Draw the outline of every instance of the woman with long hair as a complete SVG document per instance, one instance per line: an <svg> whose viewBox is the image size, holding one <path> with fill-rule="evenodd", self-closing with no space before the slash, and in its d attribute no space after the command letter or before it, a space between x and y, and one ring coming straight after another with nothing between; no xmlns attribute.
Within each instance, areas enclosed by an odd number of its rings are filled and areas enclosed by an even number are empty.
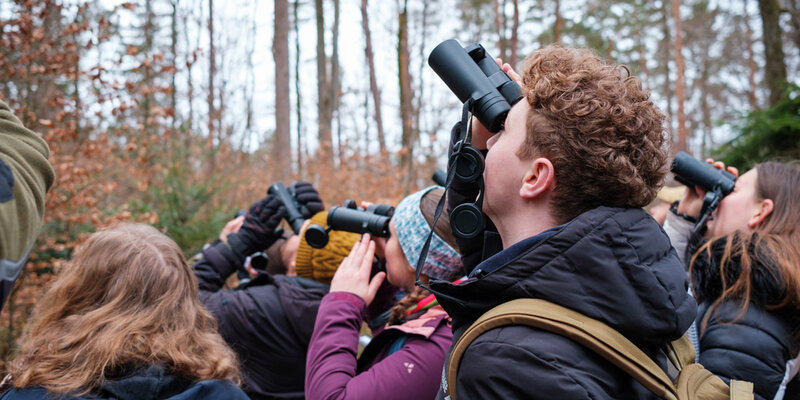
<svg viewBox="0 0 800 400"><path fill-rule="evenodd" d="M438 187L431 187L406 197L397 206L389 226L391 234L389 238L370 238L367 234L354 247L333 277L330 293L325 296L320 306L306 361L306 397L312 399L345 399L364 398L387 399L416 399L433 398L438 390L443 364L452 339L450 319L428 291L415 286L415 271L422 247L431 229L435 208L445 190ZM431 278L453 281L464 274L459 253L455 251L455 241L450 231L448 217L444 215L437 221L427 257L420 273L423 282ZM396 304L387 325L373 331L374 337L357 359L359 331L367 315L367 308L373 300L385 276L391 285L407 290L407 295ZM371 277L374 253L385 262L386 272L379 272Z"/></svg>
<svg viewBox="0 0 800 400"><path fill-rule="evenodd" d="M9 365L13 388L2 396L2 400L25 399L71 399L76 398L109 399L247 399L237 385L239 373L236 358L217 332L215 320L198 299L197 281L177 244L153 227L137 224L127 224L93 233L81 247L37 305L17 356Z"/></svg>
<svg viewBox="0 0 800 400"><path fill-rule="evenodd" d="M714 373L726 379L753 381L756 399L800 399L797 374L800 345L800 201L800 164L766 162L757 165L737 179L734 190L722 200L707 222L704 237L697 235L689 239L686 251L692 289L699 306L697 320L699 339L699 362ZM678 206L677 213L670 216L673 227L680 224L674 217L681 214L692 216L699 214L705 193L700 188L690 188ZM718 161L715 166L721 169L725 166ZM738 174L736 168L728 168L731 173Z"/></svg>

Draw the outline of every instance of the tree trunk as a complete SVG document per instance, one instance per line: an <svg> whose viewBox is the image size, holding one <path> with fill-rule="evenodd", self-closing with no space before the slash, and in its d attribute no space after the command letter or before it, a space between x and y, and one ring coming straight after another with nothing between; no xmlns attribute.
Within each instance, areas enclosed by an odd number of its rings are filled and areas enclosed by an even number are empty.
<svg viewBox="0 0 800 400"><path fill-rule="evenodd" d="M709 89L708 84L710 77L710 60L707 58L703 60L701 76L699 82L701 111L702 115L703 136L702 141L701 156L705 157L708 156L710 150L714 145L711 135L711 132L713 127L711 115L711 106L709 98Z"/></svg>
<svg viewBox="0 0 800 400"><path fill-rule="evenodd" d="M756 68L756 64L754 58L753 40L752 38L753 34L749 19L748 4L748 0L743 0L743 17L746 30L746 41L748 69L748 81L749 83L748 98L751 110L757 110L758 108L756 93L757 84L755 80Z"/></svg>
<svg viewBox="0 0 800 400"><path fill-rule="evenodd" d="M505 19L505 13L504 8L501 8L500 0L494 0L495 24L497 31L498 35L497 46L499 53L498 57L505 61L506 61L506 50L505 25L504 23Z"/></svg>
<svg viewBox="0 0 800 400"><path fill-rule="evenodd" d="M143 28L144 42L142 55L144 59L143 66L143 81L139 83L140 91L142 98L140 109L142 113L142 125L144 128L140 134L149 135L150 121L150 115L153 99L152 88L155 86L152 65L149 61L152 56L155 52L153 48L153 39L155 27L153 22L154 16L151 0L145 0L145 22Z"/></svg>
<svg viewBox="0 0 800 400"><path fill-rule="evenodd" d="M663 91L666 102L666 120L668 133L672 136L673 132L673 127L672 120L673 116L672 103L672 89L670 85L670 68L671 56L670 52L671 44L671 34L668 21L670 12L670 2L667 0L662 0L663 9L661 23L662 21L663 42L660 47L663 53L664 80Z"/></svg>
<svg viewBox="0 0 800 400"><path fill-rule="evenodd" d="M246 63L247 73L245 81L244 95L245 107L244 113L245 125L245 133L241 138L241 144L240 149L244 148L246 143L252 139L253 133L254 105L254 88L256 79L253 58L256 46L257 20L252 18L250 28L247 33L246 42ZM251 12L255 15L257 4Z"/></svg>
<svg viewBox="0 0 800 400"><path fill-rule="evenodd" d="M196 52L199 46L196 42L194 47L189 43L189 35L184 35L187 49L192 50L186 62L187 74L186 73L187 83L188 117L186 122L187 130L183 133L184 143L183 155L186 163L190 162L192 149L192 136L194 132L194 84L192 70L197 59ZM189 19L188 12L184 18L184 29L188 29ZM196 28L199 33L202 29L202 21L197 21L198 26ZM198 33L195 40L200 41L200 36Z"/></svg>
<svg viewBox="0 0 800 400"><path fill-rule="evenodd" d="M420 21L420 27L419 66L417 70L418 81L416 86L417 91L412 104L414 112L415 130L415 145L420 143L421 136L421 129L422 111L425 106L425 91L424 72L427 67L426 45L428 42L427 31L428 16L430 15L429 8L431 2L425 1L423 4ZM412 171L408 171L410 175L413 176Z"/></svg>
<svg viewBox="0 0 800 400"><path fill-rule="evenodd" d="M636 48L639 56L640 71L639 74L641 80L644 87L649 87L648 82L650 73L647 64L648 59L646 45L645 45L642 33L642 27L643 23L640 17L640 7L643 7L637 2L634 6L634 15Z"/></svg>
<svg viewBox="0 0 800 400"><path fill-rule="evenodd" d="M563 25L563 20L562 16L560 12L560 0L555 0L555 17L556 17L554 29L554 43L561 44L562 31Z"/></svg>
<svg viewBox="0 0 800 400"><path fill-rule="evenodd" d="M365 38L365 53L368 65L370 86L375 110L375 115L380 153L384 154L386 150L385 138L383 130L382 121L381 106L380 89L377 84L374 62L374 57L372 49L371 38L368 19L367 0L361 0L362 27Z"/></svg>
<svg viewBox="0 0 800 400"><path fill-rule="evenodd" d="M765 70L765 79L767 87L769 91L769 105L771 106L775 104L783 98L787 77L786 67L782 45L782 36L779 21L780 8L777 0L759 0L759 5L762 21L766 63Z"/></svg>
<svg viewBox="0 0 800 400"><path fill-rule="evenodd" d="M342 146L341 135L341 124L339 111L340 89L338 49L339 29L339 16L340 4L339 0L333 0L334 6L334 20L332 32L332 54L330 62L331 64L331 71L329 89L330 87L330 107L328 111L328 118L332 123L334 112L336 113L336 133L337 153L340 159L341 166L341 150Z"/></svg>
<svg viewBox="0 0 800 400"><path fill-rule="evenodd" d="M214 92L214 86L215 64L216 64L215 55L214 37L213 28L213 12L214 8L213 4L213 0L209 0L209 17L208 22L209 44L209 84L207 101L208 105L208 126L207 149L212 151L213 147L213 141L215 134L214 124L216 115L215 111L214 102L215 97ZM212 154L211 159L213 164L214 157Z"/></svg>
<svg viewBox="0 0 800 400"><path fill-rule="evenodd" d="M399 15L398 44L398 66L400 89L400 94L402 125L402 147L400 155L400 159L401 169L406 172L403 179L403 192L407 194L410 190L410 174L407 172L412 169L413 157L413 147L415 140L414 122L413 119L414 114L412 103L413 95L411 83L408 40L407 7L408 0L404 0L402 9Z"/></svg>
<svg viewBox="0 0 800 400"><path fill-rule="evenodd" d="M272 50L275 63L275 108L276 126L274 140L272 144L272 161L280 181L290 174L290 125L289 66L288 35L289 29L288 0L274 0L274 12L275 24Z"/></svg>
<svg viewBox="0 0 800 400"><path fill-rule="evenodd" d="M171 120L171 128L174 132L177 128L177 95L176 91L177 63L178 54L177 51L177 42L178 38L177 25L178 14L177 13L177 0L172 0L171 3L172 8L171 21L171 40L170 49L172 58L171 62L173 70L171 72L171 83L170 104L173 113ZM172 155L170 151L170 156L172 159Z"/></svg>
<svg viewBox="0 0 800 400"><path fill-rule="evenodd" d="M518 40L519 18L519 11L518 0L513 0L513 17L511 37L510 50L510 57L508 62L512 67L516 68L518 60L518 56L517 52L518 46Z"/></svg>
<svg viewBox="0 0 800 400"><path fill-rule="evenodd" d="M329 94L329 90L327 64L327 57L325 51L325 35L324 12L322 0L315 0L317 32L317 78L318 100L318 136L320 156L325 162L333 160L330 157L332 151L331 122L328 111L331 107L331 100Z"/></svg>
<svg viewBox="0 0 800 400"><path fill-rule="evenodd" d="M680 10L680 0L672 0L672 10L675 23L675 32L674 37L676 72L676 91L675 93L677 105L677 116L678 128L677 126L678 137L677 150L688 152L687 141L688 142L684 109L684 62L682 54L682 35L683 37Z"/></svg>
<svg viewBox="0 0 800 400"><path fill-rule="evenodd" d="M300 83L300 65L301 59L298 10L299 2L301 0L296 0L293 4L294 30L295 34L295 81L296 103L296 113L297 125L296 140L297 146L296 151L298 176L303 176L303 164L304 156L303 152L302 127L302 109Z"/></svg>

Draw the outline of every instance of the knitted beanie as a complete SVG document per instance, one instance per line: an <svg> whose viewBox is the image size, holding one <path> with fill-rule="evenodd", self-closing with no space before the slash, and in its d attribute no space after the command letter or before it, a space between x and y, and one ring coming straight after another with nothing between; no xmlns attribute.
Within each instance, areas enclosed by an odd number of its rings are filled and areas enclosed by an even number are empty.
<svg viewBox="0 0 800 400"><path fill-rule="evenodd" d="M305 239L305 235L301 235L301 240L295 258L295 271L298 276L308 278L322 283L329 284L333 276L341 263L349 254L354 244L360 239L360 235L353 233L332 230L328 234L329 240L326 246L320 249L316 249L310 246ZM311 218L311 225L316 224L327 228L327 220L328 212L324 211L316 214Z"/></svg>
<svg viewBox="0 0 800 400"><path fill-rule="evenodd" d="M392 218L400 246L412 268L416 269L420 254L427 237L431 231L431 227L426 220L420 208L420 202L427 193L435 189L440 189L440 186L432 186L405 197L396 207ZM421 273L431 278L452 281L464 275L460 254L434 232Z"/></svg>

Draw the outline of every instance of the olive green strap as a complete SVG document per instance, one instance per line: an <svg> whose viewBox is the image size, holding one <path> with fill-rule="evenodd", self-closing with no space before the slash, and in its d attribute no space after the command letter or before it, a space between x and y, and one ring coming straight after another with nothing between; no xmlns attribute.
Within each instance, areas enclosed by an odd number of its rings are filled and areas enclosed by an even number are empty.
<svg viewBox="0 0 800 400"><path fill-rule="evenodd" d="M447 380L446 390L452 400L456 399L456 385L459 365L464 352L471 342L483 333L494 328L507 325L527 325L566 337L587 347L624 371L649 390L661 398L675 400L677 396L673 383L662 369L649 357L636 346L619 333L603 323L571 310L543 300L526 298L513 300L495 307L483 315L470 326L454 345L447 366L446 376Z"/></svg>

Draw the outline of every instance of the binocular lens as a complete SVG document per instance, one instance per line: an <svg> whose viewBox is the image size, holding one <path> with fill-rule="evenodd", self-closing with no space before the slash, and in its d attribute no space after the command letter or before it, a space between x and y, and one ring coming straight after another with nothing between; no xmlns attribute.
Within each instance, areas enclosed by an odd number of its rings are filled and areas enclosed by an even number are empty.
<svg viewBox="0 0 800 400"><path fill-rule="evenodd" d="M471 98L474 102L472 112L489 131L495 133L501 130L507 114L511 107L510 103L497 89L491 78L500 80L503 78L518 88L516 93L520 93L518 86L507 77L503 72L499 71L501 75L488 77L479 65L456 40L450 39L439 44L431 53L428 60L429 64L462 103ZM490 62L494 63L481 47L482 52L477 56L484 55L478 62L484 62L488 58ZM505 86L501 80L498 84ZM495 63L494 68L500 70ZM484 68L491 70L488 65Z"/></svg>
<svg viewBox="0 0 800 400"><path fill-rule="evenodd" d="M676 180L687 186L698 186L708 191L719 191L722 196L725 196L731 192L735 185L736 177L728 172L720 170L705 162L696 159L684 152L679 152L674 158L672 163L671 170L675 175Z"/></svg>
<svg viewBox="0 0 800 400"><path fill-rule="evenodd" d="M344 207L332 207L329 212L327 221L328 225L331 229L351 232L356 233L369 233L374 236L379 237L389 237L389 222L392 217L369 212L355 210Z"/></svg>
<svg viewBox="0 0 800 400"><path fill-rule="evenodd" d="M268 263L268 256L262 252L258 252L251 255L250 260L250 266L257 270L266 270Z"/></svg>

